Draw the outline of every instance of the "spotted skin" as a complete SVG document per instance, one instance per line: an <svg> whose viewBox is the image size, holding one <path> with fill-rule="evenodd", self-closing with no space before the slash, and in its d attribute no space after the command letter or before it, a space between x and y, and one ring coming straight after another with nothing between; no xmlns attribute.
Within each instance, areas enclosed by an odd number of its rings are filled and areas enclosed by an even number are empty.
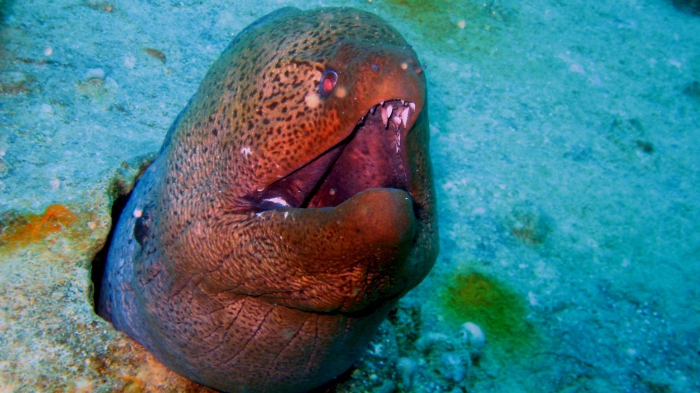
<svg viewBox="0 0 700 393"><path fill-rule="evenodd" d="M438 251L434 193L428 150L428 124L424 74L413 50L393 27L372 14L348 8L329 8L303 12L290 7L267 15L239 34L210 69L198 90L169 131L158 157L140 178L114 232L98 305L99 314L144 346L172 370L202 384L227 392L302 392L321 385L348 369L361 355L375 331L397 300L421 281L433 266ZM417 105L396 160L404 167L405 190L382 186L390 181L381 165L370 166L373 148L357 147L340 172L355 172L362 180L345 200L316 198L303 207L298 204L263 209L259 202L275 185L299 185L308 194L312 192L306 177L320 175L332 160L323 154L350 140L359 121L380 101L396 99L411 101ZM333 69L340 75L331 95L320 94L319 85L323 71ZM384 141L384 133L376 131L372 138ZM347 173L334 177L339 185ZM294 187L288 196L294 200Z"/></svg>

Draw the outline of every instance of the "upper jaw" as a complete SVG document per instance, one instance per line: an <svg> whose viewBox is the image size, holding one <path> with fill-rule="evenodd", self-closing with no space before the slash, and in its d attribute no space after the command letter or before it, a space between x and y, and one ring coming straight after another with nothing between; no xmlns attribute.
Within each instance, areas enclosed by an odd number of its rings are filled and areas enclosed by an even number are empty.
<svg viewBox="0 0 700 393"><path fill-rule="evenodd" d="M375 110L379 109L383 124L385 128L389 128L389 121L396 127L402 125L404 129L408 128L408 124L410 124L411 117L416 111L416 106L415 102L400 100L392 100L388 101L383 101L371 108L369 112L373 114Z"/></svg>
<svg viewBox="0 0 700 393"><path fill-rule="evenodd" d="M394 99L392 100L382 101L370 108L368 115L371 116L377 112L384 128L388 130L393 131L396 137L396 153L400 153L401 149L401 142L404 137L415 121L416 117L416 103L411 101L407 101L400 99ZM366 120L364 117L361 122Z"/></svg>

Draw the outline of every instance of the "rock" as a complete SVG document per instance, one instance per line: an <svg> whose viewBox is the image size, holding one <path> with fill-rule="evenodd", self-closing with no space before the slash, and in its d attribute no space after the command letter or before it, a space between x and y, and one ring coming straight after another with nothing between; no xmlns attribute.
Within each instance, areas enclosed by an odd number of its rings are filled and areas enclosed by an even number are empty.
<svg viewBox="0 0 700 393"><path fill-rule="evenodd" d="M486 339L484 334L481 328L477 325L471 322L466 322L462 327L462 333L471 351L473 356L479 356L485 345Z"/></svg>

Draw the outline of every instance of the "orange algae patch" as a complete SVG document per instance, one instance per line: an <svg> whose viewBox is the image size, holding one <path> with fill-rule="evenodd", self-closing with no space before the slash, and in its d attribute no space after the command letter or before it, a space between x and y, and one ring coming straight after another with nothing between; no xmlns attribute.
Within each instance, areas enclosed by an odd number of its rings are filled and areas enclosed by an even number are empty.
<svg viewBox="0 0 700 393"><path fill-rule="evenodd" d="M440 297L447 321L456 327L467 322L472 322L481 327L485 334L489 346L495 347L508 353L523 350L532 347L536 338L534 328L526 320L528 312L525 301L516 293L494 279L477 272L470 273L459 273L453 277Z"/></svg>
<svg viewBox="0 0 700 393"><path fill-rule="evenodd" d="M4 213L0 219L0 246L10 243L16 243L24 245L41 241L52 235L67 229L76 221L76 215L65 206L60 204L53 204L48 206L43 214L20 214L14 211Z"/></svg>

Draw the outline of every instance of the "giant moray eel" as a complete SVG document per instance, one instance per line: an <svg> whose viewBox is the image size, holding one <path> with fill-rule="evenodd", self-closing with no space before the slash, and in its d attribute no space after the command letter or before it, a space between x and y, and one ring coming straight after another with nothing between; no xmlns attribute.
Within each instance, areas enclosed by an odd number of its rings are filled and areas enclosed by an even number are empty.
<svg viewBox="0 0 700 393"><path fill-rule="evenodd" d="M170 129L158 156L140 178L114 232L98 303L98 313L145 347L170 369L199 383L230 392L300 392L321 385L348 369L361 356L377 327L400 298L424 278L435 262L438 246L434 188L428 152L429 138L425 73L413 50L397 31L375 15L348 8L319 9L306 12L287 7L262 18L239 34L212 66L195 95Z"/></svg>

